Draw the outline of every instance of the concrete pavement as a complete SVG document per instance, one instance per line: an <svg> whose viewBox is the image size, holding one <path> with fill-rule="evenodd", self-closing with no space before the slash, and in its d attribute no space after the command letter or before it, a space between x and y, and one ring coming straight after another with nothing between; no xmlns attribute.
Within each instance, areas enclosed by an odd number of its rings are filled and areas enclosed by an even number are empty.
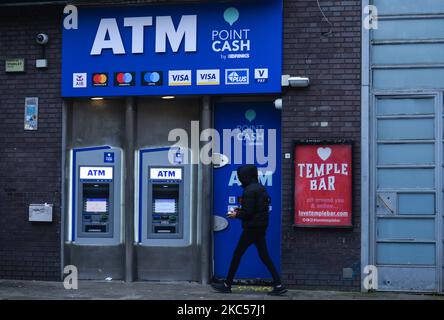
<svg viewBox="0 0 444 320"><path fill-rule="evenodd" d="M66 290L61 282L26 281L0 280L0 299L5 300L39 299L50 300L89 300L96 299L101 300L105 299L120 300L444 300L444 295L397 293L387 293L379 292L369 293L322 291L290 290L286 295L278 297L271 297L266 294L271 288L267 287L245 286L233 286L233 294L223 294L217 293L209 286L205 286L197 283L181 282L139 282L127 283L120 281L79 281L78 290Z"/></svg>

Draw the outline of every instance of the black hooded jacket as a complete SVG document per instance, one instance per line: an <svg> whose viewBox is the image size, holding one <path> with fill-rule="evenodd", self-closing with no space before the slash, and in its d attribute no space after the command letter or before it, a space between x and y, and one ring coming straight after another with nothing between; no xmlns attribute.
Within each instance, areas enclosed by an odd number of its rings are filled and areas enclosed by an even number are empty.
<svg viewBox="0 0 444 320"><path fill-rule="evenodd" d="M238 168L237 171L238 178L242 185L243 189L241 208L239 209L236 217L242 220L242 225L243 229L265 230L268 226L268 222L270 198L264 186L258 182L258 169L253 165L246 165Z"/></svg>

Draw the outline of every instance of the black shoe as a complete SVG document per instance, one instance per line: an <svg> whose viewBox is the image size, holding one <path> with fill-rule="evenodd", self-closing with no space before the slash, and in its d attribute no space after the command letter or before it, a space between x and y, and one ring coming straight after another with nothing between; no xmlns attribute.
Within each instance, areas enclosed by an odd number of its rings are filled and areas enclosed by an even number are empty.
<svg viewBox="0 0 444 320"><path fill-rule="evenodd" d="M268 291L268 295L277 296L282 295L288 291L283 285L277 285L279 286L274 286L273 290L269 292Z"/></svg>
<svg viewBox="0 0 444 320"><path fill-rule="evenodd" d="M227 285L224 281L223 283L211 283L211 287L215 290L221 293L231 293L231 286Z"/></svg>

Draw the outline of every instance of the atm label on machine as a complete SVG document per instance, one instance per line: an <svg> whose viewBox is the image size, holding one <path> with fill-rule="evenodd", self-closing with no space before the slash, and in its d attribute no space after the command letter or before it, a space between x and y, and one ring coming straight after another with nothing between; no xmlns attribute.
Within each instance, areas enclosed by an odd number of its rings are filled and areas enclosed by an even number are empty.
<svg viewBox="0 0 444 320"><path fill-rule="evenodd" d="M150 171L150 179L153 180L182 180L182 169L180 168L151 168Z"/></svg>
<svg viewBox="0 0 444 320"><path fill-rule="evenodd" d="M111 167L80 167L80 179L93 179L112 180L113 178L113 168Z"/></svg>

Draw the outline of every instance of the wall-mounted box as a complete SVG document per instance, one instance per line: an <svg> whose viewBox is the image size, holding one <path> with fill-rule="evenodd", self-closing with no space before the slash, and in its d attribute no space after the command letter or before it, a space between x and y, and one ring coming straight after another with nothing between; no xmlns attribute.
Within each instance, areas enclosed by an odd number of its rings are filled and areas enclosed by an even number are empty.
<svg viewBox="0 0 444 320"><path fill-rule="evenodd" d="M36 222L52 222L53 220L53 205L51 204L30 204L29 207L29 221Z"/></svg>

